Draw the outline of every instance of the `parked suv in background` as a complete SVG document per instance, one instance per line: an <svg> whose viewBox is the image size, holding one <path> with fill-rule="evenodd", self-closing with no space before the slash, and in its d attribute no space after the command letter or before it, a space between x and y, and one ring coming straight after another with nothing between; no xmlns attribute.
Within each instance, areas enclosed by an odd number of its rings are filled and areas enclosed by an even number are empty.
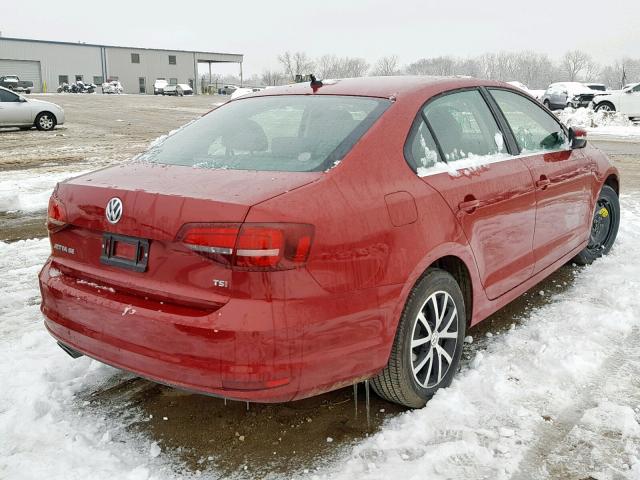
<svg viewBox="0 0 640 480"><path fill-rule="evenodd" d="M154 95L161 95L164 93L164 89L168 86L168 83L166 79L156 79L154 83Z"/></svg>
<svg viewBox="0 0 640 480"><path fill-rule="evenodd" d="M563 109L567 107L579 108L580 107L587 107L594 98L595 92L585 85L578 82L561 82L551 84L542 97L541 101L548 109Z"/></svg>
<svg viewBox="0 0 640 480"><path fill-rule="evenodd" d="M619 112L631 118L640 117L640 82L626 86L623 90L615 91L605 95L596 95L593 101L595 111L604 111Z"/></svg>

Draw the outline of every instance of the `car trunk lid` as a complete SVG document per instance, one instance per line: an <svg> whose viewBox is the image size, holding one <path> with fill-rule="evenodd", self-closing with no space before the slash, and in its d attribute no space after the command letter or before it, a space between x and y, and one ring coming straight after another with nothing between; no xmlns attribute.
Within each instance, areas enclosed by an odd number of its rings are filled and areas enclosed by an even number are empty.
<svg viewBox="0 0 640 480"><path fill-rule="evenodd" d="M64 210L66 228L50 233L54 265L67 276L96 285L157 302L175 301L196 307L214 307L228 300L232 272L224 266L204 258L175 239L183 225L189 223L242 223L251 206L316 180L322 173L299 173L201 169L189 167L146 164L130 164L101 170L68 180L58 185L54 197ZM108 222L105 213L107 205L113 197L122 201L122 216L116 223ZM104 254L110 244L116 245L112 253ZM110 261L110 256L123 257L125 261ZM141 255L131 262L136 252Z"/></svg>
<svg viewBox="0 0 640 480"><path fill-rule="evenodd" d="M67 222L77 227L155 240L172 241L185 223L202 222L242 222L251 206L316 180L322 174L315 172L275 172L203 169L187 167L147 164L131 164L104 169L69 180L59 185L57 195L66 209ZM123 206L122 217L115 225L107 221L105 210L110 198L119 197Z"/></svg>

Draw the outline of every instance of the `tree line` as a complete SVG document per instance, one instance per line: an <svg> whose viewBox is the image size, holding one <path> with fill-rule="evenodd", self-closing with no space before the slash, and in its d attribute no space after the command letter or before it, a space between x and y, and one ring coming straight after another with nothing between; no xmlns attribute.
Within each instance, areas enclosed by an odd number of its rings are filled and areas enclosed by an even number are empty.
<svg viewBox="0 0 640 480"><path fill-rule="evenodd" d="M519 81L533 89L545 89L550 83L562 81L580 81L606 84L609 88L621 88L623 84L640 81L640 59L625 58L603 65L596 62L589 53L579 50L567 51L558 61L552 60L548 55L531 51L488 53L473 57L442 56L422 58L406 65L401 64L397 55L385 56L370 64L362 58L329 54L313 59L304 52L285 52L278 56L279 69L265 69L261 75L255 75L245 80L245 84L257 86L270 86L281 85L293 82L296 76L313 73L320 79L358 77L362 76L419 75L451 76L458 75L504 81ZM223 80L228 83L239 83L239 78L226 76Z"/></svg>

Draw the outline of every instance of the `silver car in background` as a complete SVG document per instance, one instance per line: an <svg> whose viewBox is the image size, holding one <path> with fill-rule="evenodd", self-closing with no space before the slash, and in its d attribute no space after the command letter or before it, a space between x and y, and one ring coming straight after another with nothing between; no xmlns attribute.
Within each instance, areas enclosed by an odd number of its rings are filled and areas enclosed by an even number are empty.
<svg viewBox="0 0 640 480"><path fill-rule="evenodd" d="M56 125L62 125L65 119L64 114L64 110L59 106L52 103L30 98L28 99L17 94L6 88L0 87L0 128L9 127L18 127L22 130L28 130L35 126L38 130L49 131L54 129Z"/></svg>
<svg viewBox="0 0 640 480"><path fill-rule="evenodd" d="M570 107L576 108L589 106L596 93L585 85L578 82L560 82L551 84L541 98L541 102L548 108L552 110Z"/></svg>

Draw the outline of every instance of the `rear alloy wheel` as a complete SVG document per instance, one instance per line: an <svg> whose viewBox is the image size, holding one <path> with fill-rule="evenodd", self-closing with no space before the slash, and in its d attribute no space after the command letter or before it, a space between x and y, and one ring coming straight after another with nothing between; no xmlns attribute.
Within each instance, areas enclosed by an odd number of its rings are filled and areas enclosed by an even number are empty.
<svg viewBox="0 0 640 480"><path fill-rule="evenodd" d="M595 107L595 111L598 112L602 111L603 112L614 112L616 111L615 107L612 103L608 102L601 102Z"/></svg>
<svg viewBox="0 0 640 480"><path fill-rule="evenodd" d="M411 292L400 321L388 363L382 372L372 379L372 385L377 394L389 401L413 408L423 407L439 388L447 387L451 382L458 368L466 327L466 316L463 295L455 279L446 271L434 268L427 271Z"/></svg>
<svg viewBox="0 0 640 480"><path fill-rule="evenodd" d="M589 240L587 245L573 260L574 262L582 265L586 265L591 263L598 258L608 253L615 242L619 226L620 218L620 208L618 196L611 186L605 185L602 189L596 204Z"/></svg>
<svg viewBox="0 0 640 480"><path fill-rule="evenodd" d="M56 119L54 115L49 112L42 112L37 116L35 121L35 125L38 130L44 131L48 131L52 130L56 125Z"/></svg>

